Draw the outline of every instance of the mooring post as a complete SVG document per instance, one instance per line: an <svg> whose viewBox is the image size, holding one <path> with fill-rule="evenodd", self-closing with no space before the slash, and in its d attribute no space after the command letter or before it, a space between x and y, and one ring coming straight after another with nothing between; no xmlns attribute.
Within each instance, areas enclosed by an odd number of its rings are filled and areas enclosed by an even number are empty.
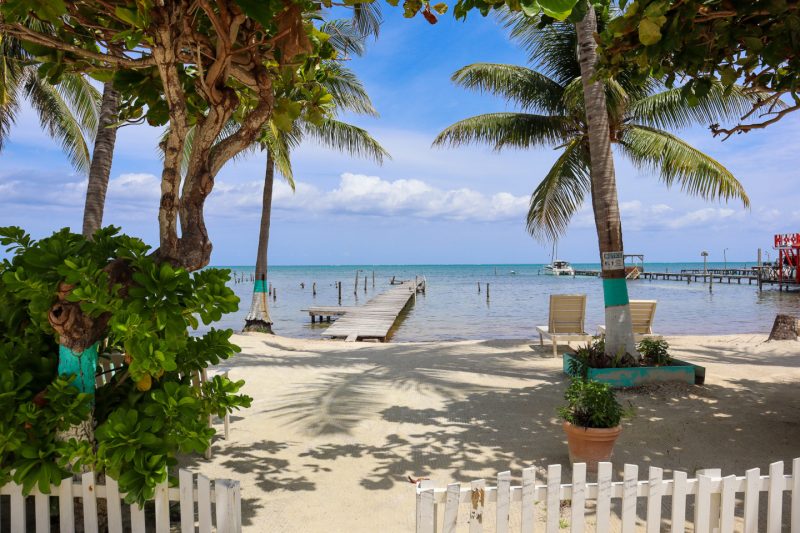
<svg viewBox="0 0 800 533"><path fill-rule="evenodd" d="M367 277L365 274L364 281L364 291L366 294L367 290Z"/></svg>
<svg viewBox="0 0 800 533"><path fill-rule="evenodd" d="M313 282L312 285L312 296L316 296L316 282Z"/></svg>
<svg viewBox="0 0 800 533"><path fill-rule="evenodd" d="M486 299L489 300L490 296L490 285L488 282L486 285Z"/></svg>
<svg viewBox="0 0 800 533"><path fill-rule="evenodd" d="M375 272L373 269L372 274L372 286L374 289L375 285Z"/></svg>
<svg viewBox="0 0 800 533"><path fill-rule="evenodd" d="M757 271L757 277L758 289L760 293L762 290L762 252L761 248L758 248L757 257L758 266Z"/></svg>
<svg viewBox="0 0 800 533"><path fill-rule="evenodd" d="M478 294L482 293L481 292L481 283L479 282L477 282Z"/></svg>
<svg viewBox="0 0 800 533"><path fill-rule="evenodd" d="M338 289L338 298L339 304L341 304L342 298L342 288L341 281L339 281L338 283L337 281Z"/></svg>
<svg viewBox="0 0 800 533"><path fill-rule="evenodd" d="M358 276L359 272L360 271L356 270L354 288L354 294L358 295L357 294L358 286Z"/></svg>
<svg viewBox="0 0 800 533"><path fill-rule="evenodd" d="M273 300L276 300L276 296L277 290L273 286L272 291Z"/></svg>

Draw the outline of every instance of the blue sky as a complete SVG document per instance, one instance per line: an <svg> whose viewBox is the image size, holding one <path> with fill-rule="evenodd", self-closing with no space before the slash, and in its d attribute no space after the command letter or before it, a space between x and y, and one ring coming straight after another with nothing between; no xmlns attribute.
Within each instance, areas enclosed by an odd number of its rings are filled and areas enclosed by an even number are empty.
<svg viewBox="0 0 800 533"><path fill-rule="evenodd" d="M550 149L496 153L478 146L456 149L432 149L429 144L438 132L457 120L480 113L507 110L504 102L453 87L448 78L458 68L477 61L524 63L524 54L506 39L503 29L491 19L473 15L465 22L456 22L447 14L433 27L420 18L403 20L399 10L386 9L381 39L371 44L365 57L348 62L363 80L381 116L376 118L345 117L369 130L390 152L393 159L381 167L306 144L295 153L296 194L281 183L276 188L270 246L271 264L521 263L548 262L551 246L534 241L526 232L524 222L529 195L558 154ZM736 204L707 203L665 188L655 177L638 172L618 156L615 160L626 252L644 253L648 261L698 261L700 250L709 249L711 260L722 260L726 247L728 260L754 261L757 247L769 248L773 233L800 231L800 153L795 144L800 135L800 113L770 127L721 142L700 126L680 135L724 164L742 181L753 203L749 211ZM41 132L34 113L25 109L0 159L0 225L20 225L38 237L65 226L80 230L86 178L73 172L57 146ZM124 127L118 137L105 220L156 245L160 163L155 146L159 132L146 126ZM263 153L226 166L220 173L207 206L207 220L214 248L213 265L254 264L264 162ZM590 206L585 205L558 246L560 257L576 262L596 262L598 254Z"/></svg>

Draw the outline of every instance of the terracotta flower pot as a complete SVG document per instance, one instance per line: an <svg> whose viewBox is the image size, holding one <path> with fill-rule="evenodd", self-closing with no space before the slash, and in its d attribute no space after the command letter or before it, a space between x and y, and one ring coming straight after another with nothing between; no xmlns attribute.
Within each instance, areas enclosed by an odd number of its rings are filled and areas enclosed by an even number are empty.
<svg viewBox="0 0 800 533"><path fill-rule="evenodd" d="M570 459L571 463L586 463L588 472L597 472L598 463L610 460L613 451L613 447L622 430L622 425L612 428L586 428L574 425L564 420L563 428L567 436Z"/></svg>

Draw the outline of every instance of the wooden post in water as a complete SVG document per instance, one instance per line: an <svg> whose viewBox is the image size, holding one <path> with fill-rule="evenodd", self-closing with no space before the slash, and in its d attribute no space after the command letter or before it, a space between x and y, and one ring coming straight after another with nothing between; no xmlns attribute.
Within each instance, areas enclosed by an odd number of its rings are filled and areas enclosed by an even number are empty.
<svg viewBox="0 0 800 533"><path fill-rule="evenodd" d="M760 293L762 290L762 267L763 269L762 260L762 252L761 248L758 248L757 259L758 268L757 271L757 275L758 289Z"/></svg>
<svg viewBox="0 0 800 533"><path fill-rule="evenodd" d="M372 274L372 284L373 290L375 287L375 272L373 269Z"/></svg>
<svg viewBox="0 0 800 533"><path fill-rule="evenodd" d="M367 277L365 273L364 282L364 292L367 293Z"/></svg>
<svg viewBox="0 0 800 533"><path fill-rule="evenodd" d="M313 282L312 285L312 296L316 296L316 282Z"/></svg>
<svg viewBox="0 0 800 533"><path fill-rule="evenodd" d="M338 289L338 301L341 306L342 296L342 288L341 281L339 281L338 283L337 281Z"/></svg>
<svg viewBox="0 0 800 533"><path fill-rule="evenodd" d="M487 301L489 300L490 296L490 285L488 282L486 285L486 297Z"/></svg>
<svg viewBox="0 0 800 533"><path fill-rule="evenodd" d="M276 292L277 294L276 287L275 289L273 286L272 291L273 300L276 300Z"/></svg>
<svg viewBox="0 0 800 533"><path fill-rule="evenodd" d="M358 284L359 270L356 270L355 280L354 287L354 294L356 294L357 296Z"/></svg>
<svg viewBox="0 0 800 533"><path fill-rule="evenodd" d="M481 286L480 282L477 282L478 294L482 293L481 292Z"/></svg>

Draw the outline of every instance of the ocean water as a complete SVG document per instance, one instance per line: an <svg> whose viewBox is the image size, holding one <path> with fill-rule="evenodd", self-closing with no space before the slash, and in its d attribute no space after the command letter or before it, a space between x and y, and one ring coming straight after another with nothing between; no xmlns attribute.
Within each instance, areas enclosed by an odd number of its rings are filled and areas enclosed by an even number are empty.
<svg viewBox="0 0 800 533"><path fill-rule="evenodd" d="M542 265L349 265L345 266L276 266L269 269L269 281L276 290L276 300L269 299L275 333L289 337L318 338L326 325L311 324L308 314L301 310L313 305L338 306L337 280L342 282L342 306L360 305L388 288L391 278L412 279L417 275L426 277L427 293L418 295L392 338L393 342L469 339L518 339L535 337L535 325L547 324L549 294L587 294L587 329L591 334L603 321L602 281L594 277L556 277L543 274ZM665 334L719 334L768 332L777 313L800 314L800 292L780 292L775 288L765 288L760 294L756 285L714 284L712 293L707 284L691 282L634 280L628 283L630 298L659 300L655 320L655 331ZM251 301L253 284L250 280L254 267L230 267L235 278L247 280L229 284L241 299L239 311L226 316L214 326L241 330ZM702 263L647 263L646 270L660 272L703 267ZM577 269L599 269L598 264L574 264ZM728 268L750 267L754 264L727 262ZM356 270L360 270L358 288L354 291ZM723 268L723 263L709 263L708 268ZM312 296L312 285L316 281L317 295ZM367 277L367 292L363 292L365 273ZM486 298L486 283L489 283L490 297Z"/></svg>

